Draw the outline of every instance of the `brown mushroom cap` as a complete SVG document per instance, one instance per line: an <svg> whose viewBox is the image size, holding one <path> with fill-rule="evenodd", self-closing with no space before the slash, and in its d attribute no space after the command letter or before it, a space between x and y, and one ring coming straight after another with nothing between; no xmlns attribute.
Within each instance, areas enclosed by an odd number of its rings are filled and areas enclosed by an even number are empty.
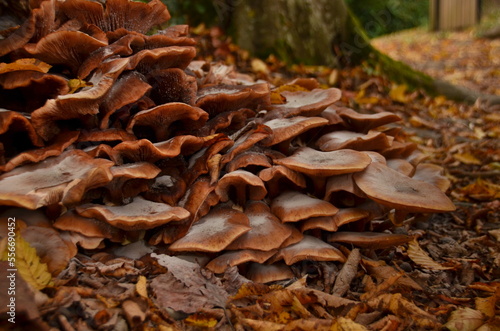
<svg viewBox="0 0 500 331"><path fill-rule="evenodd" d="M264 168L268 168L272 166L268 157L262 151L256 150L250 150L242 153L238 155L230 162L226 164L226 168L227 172L231 172L239 169L246 168L258 168L262 167Z"/></svg>
<svg viewBox="0 0 500 331"><path fill-rule="evenodd" d="M86 58L94 51L101 47L107 46L107 44L80 31L58 31L50 34L43 38L37 44L27 44L24 48L28 53L41 60L52 65L62 65L70 69L72 73L76 75L80 67Z"/></svg>
<svg viewBox="0 0 500 331"><path fill-rule="evenodd" d="M124 0L110 0L106 1L105 9L101 3L81 0L66 0L59 6L66 16L79 21L83 23L94 24L104 31L112 31L120 28L145 33L152 27L160 24L170 19L170 15L165 5L159 0L153 0L146 4L146 3Z"/></svg>
<svg viewBox="0 0 500 331"><path fill-rule="evenodd" d="M253 201L246 204L245 213L249 219L249 224L252 230L248 231L225 248L228 250L240 250L245 249L261 251L268 251L279 248L283 243L292 233L291 227L281 223L279 219L271 213L269 207L264 202L258 201Z"/></svg>
<svg viewBox="0 0 500 331"><path fill-rule="evenodd" d="M438 188L428 183L410 178L378 162L373 162L363 171L352 175L356 184L369 198L381 204L392 208L404 210L410 212L436 212L451 211L455 210L455 206L445 194Z"/></svg>
<svg viewBox="0 0 500 331"><path fill-rule="evenodd" d="M374 232L351 232L344 231L340 232L332 233L328 235L328 242L338 242L351 244L359 247L375 249L382 249L386 248L400 245L408 242L414 239L411 236L400 234L378 233Z"/></svg>
<svg viewBox="0 0 500 331"><path fill-rule="evenodd" d="M188 251L211 252L219 252L223 250L238 237L251 230L248 218L245 214L230 207L218 207L213 209L206 215L193 224L185 236L174 242L169 248L171 251Z"/></svg>
<svg viewBox="0 0 500 331"><path fill-rule="evenodd" d="M338 211L338 209L330 203L326 201L312 197L308 195L295 191L289 191L281 194L272 200L271 207L271 212L279 218L283 222L295 222L313 217L322 216L334 216Z"/></svg>
<svg viewBox="0 0 500 331"><path fill-rule="evenodd" d="M153 49L145 49L133 55L128 58L129 62L127 68L129 71L134 69L141 73L146 74L152 71L171 68L176 68L185 69L196 54L196 48L189 46L171 46L169 47L165 47Z"/></svg>
<svg viewBox="0 0 500 331"><path fill-rule="evenodd" d="M281 249L279 251L271 260L273 262L283 259L287 265L291 265L299 261L305 260L324 261L336 261L345 262L345 257L338 249L313 236L305 235L303 239L299 242Z"/></svg>
<svg viewBox="0 0 500 331"><path fill-rule="evenodd" d="M52 156L57 156L61 154L66 148L74 143L77 139L79 135L79 132L74 131L70 131L58 135L53 143L46 147L35 149L21 153L17 155L11 159L4 165L0 165L0 171L9 171L17 167L26 163L36 163L44 160Z"/></svg>
<svg viewBox="0 0 500 331"><path fill-rule="evenodd" d="M186 74L183 70L176 68L171 68L167 69L159 70L152 72L150 72L147 77L148 82L153 88L150 94L151 99L157 104L163 104L171 102L180 102L193 105L197 94L197 86L195 78Z"/></svg>
<svg viewBox="0 0 500 331"><path fill-rule="evenodd" d="M366 134L349 131L335 131L324 135L317 140L316 145L323 151L332 151L342 149L350 149L362 151L381 150L390 147L393 140L393 138L384 134L384 133L376 131L370 131Z"/></svg>
<svg viewBox="0 0 500 331"><path fill-rule="evenodd" d="M387 166L407 176L412 177L415 172L415 167L409 162L403 159L391 159L386 161Z"/></svg>
<svg viewBox="0 0 500 331"><path fill-rule="evenodd" d="M234 251L230 252L226 252L218 256L209 262L205 267L211 271L215 273L223 273L230 267L239 265L248 262L252 262L263 263L266 261L277 252L277 250L265 251L261 251L245 249L243 250Z"/></svg>
<svg viewBox="0 0 500 331"><path fill-rule="evenodd" d="M79 202L86 191L92 188L104 185L113 178L109 169L114 164L108 160L98 159L93 159L84 152L79 150L72 150L55 157L51 157L39 163L22 166L0 176L0 203L4 205L18 206L30 209L36 209L40 207L60 203L64 205L69 205Z"/></svg>
<svg viewBox="0 0 500 331"><path fill-rule="evenodd" d="M76 212L83 217L94 218L108 223L118 228L125 230L140 230L149 229L171 222L180 221L186 219L190 216L189 212L183 208L179 207L173 207L164 203L158 203L146 200L137 195L131 203L121 206L109 206L94 204L86 204L76 207Z"/></svg>
<svg viewBox="0 0 500 331"><path fill-rule="evenodd" d="M191 131L203 126L208 119L208 114L200 108L191 106L187 104L178 102L171 102L146 110L138 112L130 121L127 127L127 131L132 134L135 127L148 127L150 131L153 131L155 135L156 141L162 141L167 140L170 136L175 134L175 131L181 131L183 127L185 131ZM182 127L179 123L183 123Z"/></svg>
<svg viewBox="0 0 500 331"><path fill-rule="evenodd" d="M276 165L269 168L263 170L259 172L259 176L266 184L268 192L268 196L273 198L281 192L290 188L297 189L305 188L307 184L306 180L302 174L296 171L290 169L286 167L280 165Z"/></svg>
<svg viewBox="0 0 500 331"><path fill-rule="evenodd" d="M124 233L122 230L115 227L106 222L93 218L88 218L78 215L74 210L70 210L65 213L56 219L53 225L56 229L63 231L68 231L75 232L91 237L107 238L114 242L121 242L124 238Z"/></svg>
<svg viewBox="0 0 500 331"><path fill-rule="evenodd" d="M266 82L258 84L244 86L230 85L220 85L204 87L198 90L198 97L196 102L196 106L200 107L209 113L211 117L212 117L223 112L234 111L243 108L254 108L265 107L270 105L269 86Z"/></svg>
<svg viewBox="0 0 500 331"><path fill-rule="evenodd" d="M412 177L413 179L423 181L433 185L439 188L442 192L446 192L451 185L450 181L447 177L443 175L443 168L437 165L433 164L417 164L415 172Z"/></svg>
<svg viewBox="0 0 500 331"><path fill-rule="evenodd" d="M252 173L244 170L237 170L226 174L221 178L219 180L215 189L216 194L219 196L221 201L224 202L231 200L240 205L244 205L247 200L261 200L266 196L267 192L264 184L260 178Z"/></svg>
<svg viewBox="0 0 500 331"><path fill-rule="evenodd" d="M338 123L338 117L342 118L344 126L349 129L352 129L357 132L365 133L372 129L394 122L402 120L399 116L391 112L384 112L373 114L362 114L350 108L334 106L330 106L320 115L330 120L332 125Z"/></svg>
<svg viewBox="0 0 500 331"><path fill-rule="evenodd" d="M333 232L337 231L339 227L345 224L358 221L365 218L369 217L371 215L368 211L357 208L341 208L335 215L331 216L316 217L308 219L302 222L299 229L303 232L310 229L321 229L326 231Z"/></svg>
<svg viewBox="0 0 500 331"><path fill-rule="evenodd" d="M124 69L129 59L116 59L103 64L100 68L92 77L89 81L93 86L76 93L59 96L55 99L48 100L44 106L34 111L32 114L31 122L38 133L43 139L48 140L58 133L60 130L57 125L57 121L79 118L82 118L87 115L96 115L99 111L99 106L102 99L110 89L118 76Z"/></svg>
<svg viewBox="0 0 500 331"><path fill-rule="evenodd" d="M289 91L285 91L280 93L286 99L286 103L279 105L273 105L271 113L267 116L272 118L279 117L306 116L309 117L318 115L329 106L340 99L341 95L341 91L336 88L331 88L327 89L315 89L311 91L297 91L293 92ZM277 114L283 114L280 116Z"/></svg>
<svg viewBox="0 0 500 331"><path fill-rule="evenodd" d="M371 159L366 153L350 150L342 150L327 152L323 152L307 147L301 147L295 151L293 155L285 158L273 160L275 164L278 164L308 175L326 177L346 173L358 172L364 169L371 163Z"/></svg>
<svg viewBox="0 0 500 331"><path fill-rule="evenodd" d="M325 119L320 117L311 117L298 116L290 118L278 118L262 123L272 129L272 135L261 141L260 144L264 146L271 146L283 142L288 141L313 128L316 128L327 124L329 122Z"/></svg>
<svg viewBox="0 0 500 331"><path fill-rule="evenodd" d="M247 272L246 277L256 283L266 283L294 278L295 276L290 267L282 263L278 262L270 265L266 265L258 263L251 263L249 267Z"/></svg>

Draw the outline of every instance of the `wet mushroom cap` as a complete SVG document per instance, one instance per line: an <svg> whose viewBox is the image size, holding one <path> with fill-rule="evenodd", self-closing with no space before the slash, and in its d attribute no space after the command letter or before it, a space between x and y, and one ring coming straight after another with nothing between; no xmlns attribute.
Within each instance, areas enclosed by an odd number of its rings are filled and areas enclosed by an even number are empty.
<svg viewBox="0 0 500 331"><path fill-rule="evenodd" d="M447 196L437 187L422 181L416 180L406 176L394 170L383 164L377 162L373 162L363 171L352 175L356 184L369 198L381 204L389 207L408 211L409 212L438 212L451 211L455 210L455 206Z"/></svg>
<svg viewBox="0 0 500 331"><path fill-rule="evenodd" d="M248 218L245 214L230 207L220 207L212 210L206 215L194 223L186 234L181 238L170 245L169 250L174 251L178 251L219 252L223 250L238 237L251 230Z"/></svg>
<svg viewBox="0 0 500 331"><path fill-rule="evenodd" d="M334 261L345 262L345 257L339 250L320 239L306 234L301 241L297 243L281 249L279 251L272 259L272 261L276 261L283 259L288 266L302 260L327 261Z"/></svg>
<svg viewBox="0 0 500 331"><path fill-rule="evenodd" d="M279 218L283 223L288 222L295 222L313 217L324 216L334 216L338 211L338 209L330 203L326 201L312 197L306 194L295 191L289 191L281 194L272 200L271 207L271 212Z"/></svg>
<svg viewBox="0 0 500 331"><path fill-rule="evenodd" d="M130 203L122 206L109 206L93 204L86 204L76 207L76 212L83 217L92 218L107 222L116 227L125 230L142 230L149 229L171 222L179 221L187 219L190 215L188 211L180 207L173 207L164 203L158 203L146 200L139 196Z"/></svg>
<svg viewBox="0 0 500 331"><path fill-rule="evenodd" d="M261 251L244 249L236 251L226 252L220 255L209 262L205 267L211 271L215 273L221 273L225 272L228 268L232 266L236 266L248 262L252 262L263 263L266 261L277 252L277 250L265 251Z"/></svg>
<svg viewBox="0 0 500 331"><path fill-rule="evenodd" d="M275 163L308 175L326 177L346 173L359 172L366 168L371 162L371 158L365 153L352 150L342 150L327 152L323 152L307 147L302 147L295 151L293 155L285 158L273 160Z"/></svg>

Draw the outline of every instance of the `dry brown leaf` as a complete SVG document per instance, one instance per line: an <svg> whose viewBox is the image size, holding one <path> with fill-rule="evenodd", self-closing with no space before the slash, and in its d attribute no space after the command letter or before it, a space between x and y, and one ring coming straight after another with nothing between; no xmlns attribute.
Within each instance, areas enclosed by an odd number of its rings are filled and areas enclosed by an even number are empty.
<svg viewBox="0 0 500 331"><path fill-rule="evenodd" d="M453 158L459 161L464 164L480 165L482 164L481 160L477 159L475 156L470 153L458 153L453 155Z"/></svg>
<svg viewBox="0 0 500 331"><path fill-rule="evenodd" d="M362 325L353 321L350 319L342 317L339 317L334 324L331 329L333 331L367 331L368 329Z"/></svg>
<svg viewBox="0 0 500 331"><path fill-rule="evenodd" d="M176 257L172 257L167 255L151 253L151 256L157 259L159 264L167 268L168 272L153 279L150 284L151 289L155 295L155 301L158 306L162 308L169 308L187 313L194 313L203 308L225 307L229 295L215 277L206 277L198 264L189 262Z"/></svg>
<svg viewBox="0 0 500 331"><path fill-rule="evenodd" d="M449 321L443 325L451 331L472 331L477 330L480 326L484 324L484 315L480 311L469 308L459 308L451 313Z"/></svg>
<svg viewBox="0 0 500 331"><path fill-rule="evenodd" d="M416 240L409 242L407 253L411 260L420 266L426 269L431 270L448 270L453 268L451 267L447 267L443 266L436 262L421 248Z"/></svg>
<svg viewBox="0 0 500 331"><path fill-rule="evenodd" d="M335 295L343 296L348 290L352 281L355 277L357 272L358 266L361 259L361 255L359 249L356 248L352 250L342 268L337 276L332 290L332 294L337 294Z"/></svg>
<svg viewBox="0 0 500 331"><path fill-rule="evenodd" d="M417 307L414 303L410 302L399 293L392 294L386 293L388 294L382 294L374 298L367 301L367 303L373 310L387 310L397 316L411 320L417 325L422 328L431 328L435 329L441 326L434 316Z"/></svg>
<svg viewBox="0 0 500 331"><path fill-rule="evenodd" d="M489 317L493 317L495 316L497 297L496 295L494 295L484 298L479 298L479 297L475 299L475 305L477 310L481 312L485 315Z"/></svg>

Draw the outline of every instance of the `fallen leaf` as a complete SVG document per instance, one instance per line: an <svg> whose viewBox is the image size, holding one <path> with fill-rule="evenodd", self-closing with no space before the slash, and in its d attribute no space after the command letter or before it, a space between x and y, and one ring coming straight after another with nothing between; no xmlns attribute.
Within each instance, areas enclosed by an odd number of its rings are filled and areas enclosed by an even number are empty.
<svg viewBox="0 0 500 331"><path fill-rule="evenodd" d="M459 308L451 313L450 319L443 325L451 331L473 331L479 328L484 322L484 315L480 311L469 308Z"/></svg>
<svg viewBox="0 0 500 331"><path fill-rule="evenodd" d="M495 309L497 299L496 295L495 295L484 298L479 298L479 297L475 299L475 305L477 310L481 312L485 315L489 317L494 317L495 315Z"/></svg>
<svg viewBox="0 0 500 331"><path fill-rule="evenodd" d="M71 90L67 93L71 94L75 92L79 89L85 87L89 87L94 85L92 83L88 83L83 80L77 79L71 79L68 81L68 85L70 89Z"/></svg>
<svg viewBox="0 0 500 331"><path fill-rule="evenodd" d="M361 255L359 249L356 248L352 250L342 268L336 277L334 285L331 293L336 295L343 296L348 290L353 279L355 278L359 264L361 259Z"/></svg>
<svg viewBox="0 0 500 331"><path fill-rule="evenodd" d="M269 69L265 62L257 58L255 58L251 60L251 67L253 72L256 73L269 74Z"/></svg>
<svg viewBox="0 0 500 331"><path fill-rule="evenodd" d="M407 253L410 259L418 265L426 269L431 270L448 270L453 268L451 267L447 267L443 266L436 262L421 248L416 240L409 242Z"/></svg>
<svg viewBox="0 0 500 331"><path fill-rule="evenodd" d="M18 269L16 270L26 282L34 288L40 290L48 286L52 285L52 276L48 269L47 264L41 262L40 258L37 254L36 249L29 244L21 235L17 234L15 236L15 246L8 246L11 247L15 247L15 260L11 261L13 262L12 268ZM9 249L5 249L2 260L11 262L8 255Z"/></svg>
<svg viewBox="0 0 500 331"><path fill-rule="evenodd" d="M393 85L389 93L389 97L393 100L397 102L406 103L410 100L409 96L405 93L408 87L404 84L400 85L394 84L396 85Z"/></svg>
<svg viewBox="0 0 500 331"><path fill-rule="evenodd" d="M473 155L469 153L456 153L458 154L454 154L453 157L460 162L464 164L481 165L481 161L478 159Z"/></svg>
<svg viewBox="0 0 500 331"><path fill-rule="evenodd" d="M203 308L225 307L229 295L215 277L208 277L202 274L202 270L198 264L186 261L179 258L162 254L151 253L151 257L156 258L159 264L167 268L168 272L153 279L149 285L155 296L154 300L159 307L164 308L170 308L177 311L181 311L189 314L197 312Z"/></svg>
<svg viewBox="0 0 500 331"><path fill-rule="evenodd" d="M138 277L138 280L136 284L136 291L140 296L144 298L148 298L147 287L147 281L146 277L145 277L141 275L141 276Z"/></svg>

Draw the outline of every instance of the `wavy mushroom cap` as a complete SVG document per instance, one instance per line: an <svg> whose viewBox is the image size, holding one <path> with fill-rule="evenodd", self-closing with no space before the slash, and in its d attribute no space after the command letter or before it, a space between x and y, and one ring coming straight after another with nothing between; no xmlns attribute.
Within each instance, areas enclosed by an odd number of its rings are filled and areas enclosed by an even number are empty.
<svg viewBox="0 0 500 331"><path fill-rule="evenodd" d="M394 170L383 164L376 162L372 162L364 171L353 174L354 181L361 191L362 191L371 199L385 206L410 212L438 212L451 211L455 210L455 206L447 196L437 187L428 183L408 177Z"/></svg>
<svg viewBox="0 0 500 331"><path fill-rule="evenodd" d="M278 250L265 251L261 251L246 249L236 251L226 252L218 256L209 262L205 267L209 270L215 273L224 273L229 267L236 266L249 262L263 263L275 254Z"/></svg>
<svg viewBox="0 0 500 331"><path fill-rule="evenodd" d="M316 145L323 151L331 151L343 149L349 149L361 151L383 150L390 147L393 141L393 137L388 136L381 132L375 131L370 131L366 134L349 131L335 131L322 136L316 141Z"/></svg>
<svg viewBox="0 0 500 331"><path fill-rule="evenodd" d="M118 228L129 231L134 230L145 230L160 226L167 223L185 220L190 216L189 212L183 208L179 207L173 207L167 204L154 202L146 200L137 195L131 203L120 206L110 206L94 204L86 204L76 207L76 212L81 216L89 218L94 218L108 223Z"/></svg>
<svg viewBox="0 0 500 331"><path fill-rule="evenodd" d="M329 123L326 119L319 117L310 117L298 116L290 118L277 118L262 123L272 129L272 135L261 142L260 144L264 146L271 146L280 143L284 141L288 141L300 135L301 134L314 128L320 127Z"/></svg>
<svg viewBox="0 0 500 331"><path fill-rule="evenodd" d="M341 91L336 88L331 88L327 89L315 89L311 91L284 91L279 94L287 101L283 104L275 105L271 106L271 111L266 117L271 119L278 117L307 116L307 117L318 116L326 108L341 98Z"/></svg>
<svg viewBox="0 0 500 331"><path fill-rule="evenodd" d="M267 194L266 188L262 180L256 175L250 172L243 170L237 170L226 174L220 178L215 189L216 194L219 196L221 201L224 202L231 200L236 203L242 206L249 200L259 200L264 199Z"/></svg>
<svg viewBox="0 0 500 331"><path fill-rule="evenodd" d="M305 260L324 261L334 261L345 262L346 258L338 249L318 238L307 235L306 234L303 239L299 242L281 249L278 252L271 260L273 262L283 259L287 265L291 265L299 261Z"/></svg>
<svg viewBox="0 0 500 331"><path fill-rule="evenodd" d="M330 203L326 201L312 197L306 194L295 191L289 191L281 194L272 200L271 205L271 212L279 218L283 223L288 222L295 222L313 217L322 216L334 216L338 211L338 209Z"/></svg>
<svg viewBox="0 0 500 331"><path fill-rule="evenodd" d="M251 230L248 218L245 214L230 207L221 206L213 209L206 215L195 222L184 236L170 245L169 249L173 251L219 252L223 250L238 237Z"/></svg>
<svg viewBox="0 0 500 331"><path fill-rule="evenodd" d="M351 129L357 132L365 133L371 130L390 123L396 122L402 120L399 116L390 112L382 112L374 114L363 114L349 108L334 106L330 106L320 115L330 120L330 124L339 124L339 118L342 119L342 123L347 129Z"/></svg>
<svg viewBox="0 0 500 331"><path fill-rule="evenodd" d="M304 231L312 229L321 229L329 232L333 232L337 231L340 226L367 218L371 215L368 211L357 208L341 208L335 215L331 216L316 217L310 218L301 222L300 227L300 231L304 232Z"/></svg>
<svg viewBox="0 0 500 331"><path fill-rule="evenodd" d="M301 147L294 152L294 154L288 157L274 160L274 164L282 165L293 170L312 176L325 177L347 173L359 172L366 168L371 163L371 159L366 153L352 150L342 150L327 152L318 151L308 147Z"/></svg>

